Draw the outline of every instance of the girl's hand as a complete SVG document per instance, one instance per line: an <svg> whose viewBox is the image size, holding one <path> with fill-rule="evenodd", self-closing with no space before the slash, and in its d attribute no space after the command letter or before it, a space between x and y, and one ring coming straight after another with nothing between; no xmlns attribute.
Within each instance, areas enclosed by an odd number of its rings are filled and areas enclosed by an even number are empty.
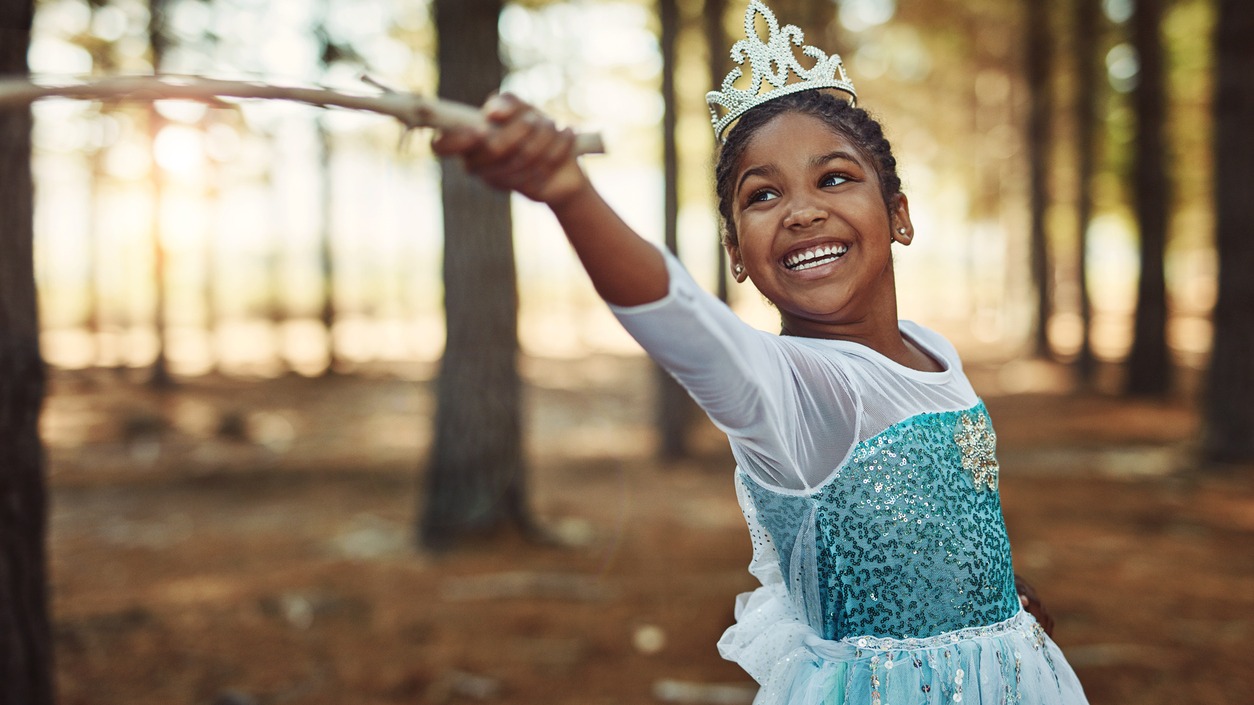
<svg viewBox="0 0 1254 705"><path fill-rule="evenodd" d="M575 136L570 128L558 129L552 120L510 93L491 97L481 109L489 123L487 129L460 128L442 131L433 139L432 147L437 155L459 157L467 170L494 188L517 191L530 198L554 206L559 205L588 186L587 178L577 163L574 150Z"/></svg>
<svg viewBox="0 0 1254 705"><path fill-rule="evenodd" d="M1015 577L1016 588L1022 607L1035 617L1037 621L1048 635L1052 637L1054 626L1054 620L1041 602L1034 588L1016 573Z"/></svg>

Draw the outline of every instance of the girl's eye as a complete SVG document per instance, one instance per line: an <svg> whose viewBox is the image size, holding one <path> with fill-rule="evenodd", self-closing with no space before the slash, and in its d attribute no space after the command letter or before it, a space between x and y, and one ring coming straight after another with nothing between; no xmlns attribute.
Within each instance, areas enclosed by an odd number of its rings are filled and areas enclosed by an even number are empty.
<svg viewBox="0 0 1254 705"><path fill-rule="evenodd" d="M836 186L849 180L848 178L839 174L833 174L835 173L826 175L821 179L820 186L823 187L829 187Z"/></svg>
<svg viewBox="0 0 1254 705"><path fill-rule="evenodd" d="M772 191L763 189L755 192L751 194L748 200L749 204L772 200L779 197L778 195Z"/></svg>

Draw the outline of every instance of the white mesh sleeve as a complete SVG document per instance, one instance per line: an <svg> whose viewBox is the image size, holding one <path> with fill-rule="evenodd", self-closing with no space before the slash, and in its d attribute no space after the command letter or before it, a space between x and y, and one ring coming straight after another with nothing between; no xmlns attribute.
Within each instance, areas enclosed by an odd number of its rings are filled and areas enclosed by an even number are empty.
<svg viewBox="0 0 1254 705"><path fill-rule="evenodd" d="M799 488L808 486L807 477L826 476L850 448L855 434L857 403L845 385L845 377L827 361L777 335L754 329L737 317L728 307L698 286L675 258L666 252L670 282L668 295L657 301L635 307L610 307L620 321L653 359L674 376L730 439L740 467L768 484Z"/></svg>
<svg viewBox="0 0 1254 705"><path fill-rule="evenodd" d="M668 295L657 301L634 307L610 306L621 323L649 355L681 383L721 429L731 435L754 435L752 431L762 432L778 401L769 392L783 387L784 377L778 353L770 343L770 335L747 325L723 304L696 285L682 265L669 252L664 252L670 278Z"/></svg>

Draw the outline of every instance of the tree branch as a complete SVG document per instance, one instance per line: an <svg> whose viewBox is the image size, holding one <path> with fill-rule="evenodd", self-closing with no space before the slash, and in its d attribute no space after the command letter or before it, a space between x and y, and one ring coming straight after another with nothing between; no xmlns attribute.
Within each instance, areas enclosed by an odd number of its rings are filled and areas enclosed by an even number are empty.
<svg viewBox="0 0 1254 705"><path fill-rule="evenodd" d="M377 113L394 117L408 129L425 128L442 129L485 125L484 119L476 108L460 103L425 97L417 94L387 90L377 95L353 95L321 88L286 87L260 83L191 77L157 76L127 76L61 85L46 85L13 79L0 80L0 109L26 105L36 100L55 97L86 100L115 101L150 101L168 99L216 102L223 98L286 100L322 107L336 107ZM577 154L604 153L601 136L595 133L577 134L576 149ZM367 81L381 88L376 82Z"/></svg>

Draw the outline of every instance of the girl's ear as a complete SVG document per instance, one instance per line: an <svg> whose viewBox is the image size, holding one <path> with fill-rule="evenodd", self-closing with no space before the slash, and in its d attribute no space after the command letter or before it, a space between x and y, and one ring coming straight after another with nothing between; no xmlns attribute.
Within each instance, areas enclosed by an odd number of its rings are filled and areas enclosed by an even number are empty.
<svg viewBox="0 0 1254 705"><path fill-rule="evenodd" d="M739 283L743 283L747 277L747 273L740 255L739 246L728 243L724 245L728 255L729 264L733 278Z"/></svg>
<svg viewBox="0 0 1254 705"><path fill-rule="evenodd" d="M892 240L903 245L909 245L912 241L914 234L914 229L910 217L907 197L902 192L893 196L889 212L891 233Z"/></svg>

